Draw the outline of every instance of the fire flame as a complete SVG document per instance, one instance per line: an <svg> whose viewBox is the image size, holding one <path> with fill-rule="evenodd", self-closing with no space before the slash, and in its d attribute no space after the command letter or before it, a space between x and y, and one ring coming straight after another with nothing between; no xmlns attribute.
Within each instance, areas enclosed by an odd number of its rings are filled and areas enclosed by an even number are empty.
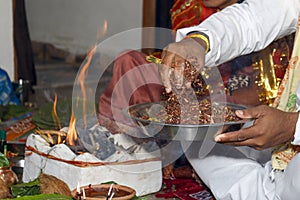
<svg viewBox="0 0 300 200"><path fill-rule="evenodd" d="M82 98L83 104L82 102L83 110L83 120L84 128L88 127L87 126L86 107L86 99L87 93L86 95L85 80L86 74L89 67L92 59L96 51L96 47L94 47L88 52L87 59L86 63L83 66L78 76L78 80L81 90L82 94ZM76 124L76 119L74 115L74 112L72 111L69 124L69 128L66 140L68 144L72 146L76 144L77 139Z"/></svg>
<svg viewBox="0 0 300 200"><path fill-rule="evenodd" d="M94 55L96 51L96 46L93 48L88 52L87 59L86 63L84 64L80 73L78 76L78 80L83 96L82 98L83 102L82 104L83 108L83 115L84 119L83 120L84 124L84 128L86 128L87 124L86 113L86 97L85 80L86 74L91 62Z"/></svg>
<svg viewBox="0 0 300 200"><path fill-rule="evenodd" d="M107 20L104 20L103 25L99 32L98 31L97 38L98 40L106 35L108 28L108 24Z"/></svg>
<svg viewBox="0 0 300 200"><path fill-rule="evenodd" d="M82 98L83 104L82 102L83 116L83 120L84 128L88 127L87 126L86 107L86 98L87 94L85 86L85 79L87 72L88 69L91 63L93 57L96 52L96 46L95 46L89 50L87 54L87 58L85 63L82 68L78 76L78 83L79 83L82 94ZM69 128L66 140L68 144L72 146L76 144L77 138L78 136L76 130L76 119L74 116L74 112L72 111L69 124ZM102 37L106 34L107 30L107 20L104 20L104 23L100 33ZM53 112L56 120L57 119L59 122L56 112L56 104L57 98L55 98L55 112ZM80 100L79 97L77 103ZM59 126L61 127L60 123ZM58 140L61 141L61 139Z"/></svg>
<svg viewBox="0 0 300 200"><path fill-rule="evenodd" d="M69 126L68 132L66 140L69 145L74 146L75 146L77 139L76 125L76 118L74 117L74 113L72 112L71 114Z"/></svg>
<svg viewBox="0 0 300 200"><path fill-rule="evenodd" d="M57 94L55 94L53 106L52 117L57 126L58 126L59 130L62 128L61 125L59 118L57 114L57 101L58 97L57 99ZM61 135L58 135L58 143L61 143Z"/></svg>
<svg viewBox="0 0 300 200"><path fill-rule="evenodd" d="M57 95L55 94L53 105L52 116L54 121L60 130L62 128L61 125L59 118L57 114Z"/></svg>

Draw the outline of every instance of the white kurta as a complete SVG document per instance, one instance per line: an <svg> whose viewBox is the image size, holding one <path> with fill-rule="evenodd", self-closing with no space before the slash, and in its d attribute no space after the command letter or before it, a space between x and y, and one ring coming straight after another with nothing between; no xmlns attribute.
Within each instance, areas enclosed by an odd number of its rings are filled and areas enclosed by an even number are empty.
<svg viewBox="0 0 300 200"><path fill-rule="evenodd" d="M300 199L300 154L296 155L290 162L285 171L273 171L270 163L271 155L270 150L261 151L257 151L248 147L233 147L220 144L216 144L210 153L205 158L199 157L199 149L201 145L197 141L191 144L182 142L183 149L189 148L186 152L186 156L197 173L212 191L214 195L217 199L251 200L276 199L296 200ZM177 35L177 41L181 40L186 34L192 31L200 31L204 32L209 36L211 49L206 58L206 66L215 66L238 56L261 50L275 40L290 33L295 32L300 11L300 0L246 0L244 3L231 6L214 15L207 19L201 24L197 26L178 30ZM294 144L300 145L300 120L298 119L295 135ZM297 91L298 105L299 109L300 95L300 86Z"/></svg>
<svg viewBox="0 0 300 200"><path fill-rule="evenodd" d="M295 32L297 25L298 17L300 10L300 0L246 0L241 4L235 4L224 9L220 12L216 13L205 20L204 22L197 26L187 28L179 29L176 34L176 41L181 40L188 33L192 31L201 31L205 33L209 36L211 50L206 57L206 66L215 66L230 60L235 57L263 49L276 39Z"/></svg>

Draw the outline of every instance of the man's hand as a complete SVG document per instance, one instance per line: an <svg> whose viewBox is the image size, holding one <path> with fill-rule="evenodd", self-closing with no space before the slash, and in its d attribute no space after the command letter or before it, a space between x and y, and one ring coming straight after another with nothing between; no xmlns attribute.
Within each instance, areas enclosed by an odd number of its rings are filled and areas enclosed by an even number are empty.
<svg viewBox="0 0 300 200"><path fill-rule="evenodd" d="M294 134L296 125L298 118L298 113L293 112L284 112L274 108L264 105L256 107L245 110L240 110L235 112L240 118L247 119L251 119L255 120L253 126L246 128L241 129L237 131L221 134L216 136L215 139L216 142L237 146L249 146L254 148L260 150L278 145L294 139Z"/></svg>
<svg viewBox="0 0 300 200"><path fill-rule="evenodd" d="M184 75L183 75L186 62L191 63L198 71L202 69L204 65L205 53L205 43L201 39L195 38L186 38L179 42L169 44L162 52L162 63L159 70L163 85L165 86L167 94L171 92L173 86L179 89L184 86L185 87L190 87L190 80L186 81L184 79Z"/></svg>

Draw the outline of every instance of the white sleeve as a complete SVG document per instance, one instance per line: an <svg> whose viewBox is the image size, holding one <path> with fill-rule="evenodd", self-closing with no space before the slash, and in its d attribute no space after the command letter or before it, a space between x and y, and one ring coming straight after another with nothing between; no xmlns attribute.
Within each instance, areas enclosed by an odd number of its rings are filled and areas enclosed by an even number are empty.
<svg viewBox="0 0 300 200"><path fill-rule="evenodd" d="M199 31L203 32L209 36L210 44L210 50L206 56L206 66L215 66L230 60L238 56L246 54L263 49L270 44L274 40L289 34L295 32L300 11L300 0L247 0L240 4L235 4L226 8L219 12L212 15L199 25L178 30L176 36L176 41L180 41L188 33L192 31Z"/></svg>
<svg viewBox="0 0 300 200"><path fill-rule="evenodd" d="M294 136L294 141L293 139L292 144L296 145L300 145L300 117L298 117L298 122L297 120L296 128ZM298 87L296 93L296 98L297 96L296 100L297 110L299 113L300 109L300 83L298 83Z"/></svg>

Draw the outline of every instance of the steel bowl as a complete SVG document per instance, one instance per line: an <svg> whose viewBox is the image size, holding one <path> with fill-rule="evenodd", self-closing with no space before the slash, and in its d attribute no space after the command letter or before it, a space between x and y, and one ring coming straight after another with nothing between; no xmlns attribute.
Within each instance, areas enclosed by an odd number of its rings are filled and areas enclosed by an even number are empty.
<svg viewBox="0 0 300 200"><path fill-rule="evenodd" d="M161 112L161 109L165 109L163 102L146 103L138 104L130 106L123 110L123 114L132 120L139 125L145 135L149 137L154 137L159 139L168 140L174 140L197 141L204 140L206 137L211 139L217 134L239 129L247 122L246 120L234 121L218 123L204 124L174 124L166 123L163 121L159 121L155 120L155 115L157 112ZM226 103L226 107L227 106L234 110L238 110L245 109L246 106L236 104ZM148 117L150 116L152 120L141 118L144 116Z"/></svg>

